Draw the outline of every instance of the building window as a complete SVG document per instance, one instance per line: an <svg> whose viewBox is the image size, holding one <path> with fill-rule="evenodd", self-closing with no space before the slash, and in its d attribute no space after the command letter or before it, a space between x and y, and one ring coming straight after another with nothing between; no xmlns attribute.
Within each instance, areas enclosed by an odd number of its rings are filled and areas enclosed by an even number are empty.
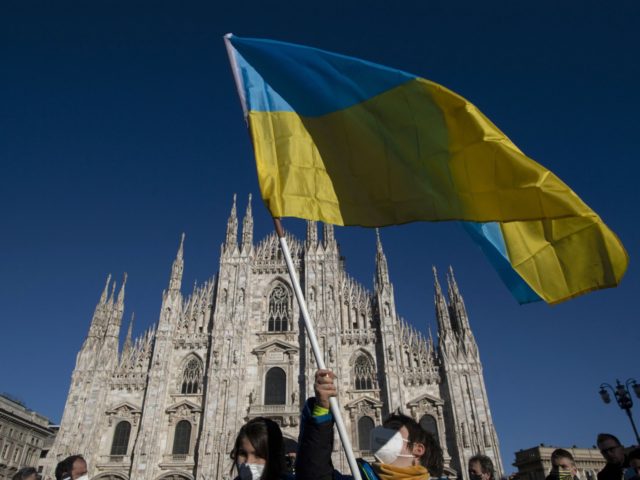
<svg viewBox="0 0 640 480"><path fill-rule="evenodd" d="M286 402L286 374L283 369L276 367L272 367L267 373L265 377L265 392L264 401L265 405L284 405Z"/></svg>
<svg viewBox="0 0 640 480"><path fill-rule="evenodd" d="M290 311L290 295L284 285L278 283L272 291L269 297L269 306L268 331L289 331L291 314Z"/></svg>
<svg viewBox="0 0 640 480"><path fill-rule="evenodd" d="M370 441L371 432L374 427L374 420L367 416L362 416L358 421L358 444L360 451L370 451L371 448Z"/></svg>
<svg viewBox="0 0 640 480"><path fill-rule="evenodd" d="M126 421L122 421L117 424L115 429L112 444L111 451L111 455L126 455L128 447L131 429L131 424Z"/></svg>
<svg viewBox="0 0 640 480"><path fill-rule="evenodd" d="M370 390L374 388L375 382L375 369L372 361L367 355L360 355L356 360L354 368L355 386L355 390Z"/></svg>
<svg viewBox="0 0 640 480"><path fill-rule="evenodd" d="M176 426L175 431L173 447L172 453L175 455L185 455L189 454L190 447L191 431L191 423L186 420L181 420Z"/></svg>
<svg viewBox="0 0 640 480"><path fill-rule="evenodd" d="M196 358L191 358L187 364L183 373L181 389L181 394L197 394L201 393L202 387L203 368L200 360Z"/></svg>
<svg viewBox="0 0 640 480"><path fill-rule="evenodd" d="M421 417L419 422L420 426L426 431L432 434L438 444L439 444L439 440L437 422L435 418L432 415L426 414Z"/></svg>
<svg viewBox="0 0 640 480"><path fill-rule="evenodd" d="M7 456L8 451L10 444L8 443L6 443L2 451L2 458L6 458Z"/></svg>

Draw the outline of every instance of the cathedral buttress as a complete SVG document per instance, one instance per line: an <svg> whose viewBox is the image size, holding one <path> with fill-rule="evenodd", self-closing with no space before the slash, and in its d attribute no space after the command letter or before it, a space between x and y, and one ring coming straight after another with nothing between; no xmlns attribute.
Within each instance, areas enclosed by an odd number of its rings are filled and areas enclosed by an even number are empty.
<svg viewBox="0 0 640 480"><path fill-rule="evenodd" d="M158 475L159 471L158 466L165 461L164 455L167 450L164 429L165 411L168 406L169 372L169 366L173 351L173 339L178 321L182 313L183 299L181 292L182 279L184 267L184 234L183 232L177 254L172 266L168 289L164 291L160 313L142 408L142 414L134 449L130 478L143 479L151 479Z"/></svg>
<svg viewBox="0 0 640 480"><path fill-rule="evenodd" d="M217 479L228 459L219 451L226 449L237 431L244 422L247 412L244 406L248 397L254 398L258 393L247 388L246 381L247 373L246 362L250 353L246 337L255 333L256 329L252 322L264 320L251 318L250 314L253 301L265 301L251 289L253 274L251 268L255 253L253 242L253 220L250 194L242 228L242 243L240 251L236 248L235 233L237 228L236 211L236 195L227 225L227 234L220 259L212 317L212 326L208 353L208 370L201 426L198 442L196 475Z"/></svg>
<svg viewBox="0 0 640 480"><path fill-rule="evenodd" d="M399 336L393 285L390 280L387 261L378 229L376 229L376 267L374 292L378 315L380 342L376 344L378 362L382 363L377 366L379 384L381 391L381 400L383 404L383 415L387 415L398 408L402 408L408 399L404 399L402 384L402 373L398 367L399 357Z"/></svg>
<svg viewBox="0 0 640 480"><path fill-rule="evenodd" d="M480 453L489 456L492 460L496 469L496 477L501 477L503 470L498 441L490 411L481 362L475 338L470 328L465 305L451 268L447 276L449 302L447 306L435 274L436 291L435 299L439 330L439 351L441 370L441 396L445 401L445 420L447 431L453 433L447 435L447 448L453 459L451 466L458 472L460 478L468 480L467 463L472 456Z"/></svg>
<svg viewBox="0 0 640 480"><path fill-rule="evenodd" d="M228 254L233 253L238 247L237 237L238 235L238 224L236 204L236 194L234 194L232 208L227 223L226 231L225 242L223 246L223 253Z"/></svg>
<svg viewBox="0 0 640 480"><path fill-rule="evenodd" d="M242 232L242 245L241 250L244 255L248 255L251 251L253 247L253 235L254 223L252 213L252 196L253 195L249 194L248 202L245 214L243 221Z"/></svg>

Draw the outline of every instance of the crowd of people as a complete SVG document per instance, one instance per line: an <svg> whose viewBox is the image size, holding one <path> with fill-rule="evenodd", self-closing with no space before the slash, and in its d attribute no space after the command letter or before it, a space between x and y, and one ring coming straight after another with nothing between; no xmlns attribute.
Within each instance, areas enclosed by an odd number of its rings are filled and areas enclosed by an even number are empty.
<svg viewBox="0 0 640 480"><path fill-rule="evenodd" d="M246 423L239 431L230 454L233 464L230 474L237 480L347 480L353 478L335 470L331 459L334 435L334 420L330 410L330 398L337 395L334 373L329 370L318 370L315 375L314 386L315 396L307 400L303 408L297 454L294 465L285 453L285 445L282 433L277 423L265 417L255 418ZM435 438L410 417L398 412L392 414L379 426L371 431L371 450L376 461L371 463L359 458L357 462L362 480L417 480L442 479L444 474L444 464L443 453ZM604 433L597 436L597 445L606 461L606 466L597 474L598 480L640 480L640 447L626 454L622 443L613 435ZM545 480L577 480L577 469L575 460L571 453L564 449L556 449L551 456L551 471ZM88 480L87 464L82 456L74 455L60 462L55 471L55 480ZM468 461L468 473L470 480L496 480L496 473L491 459L484 455L476 455ZM25 468L16 473L13 480L38 480L37 472L32 468Z"/></svg>

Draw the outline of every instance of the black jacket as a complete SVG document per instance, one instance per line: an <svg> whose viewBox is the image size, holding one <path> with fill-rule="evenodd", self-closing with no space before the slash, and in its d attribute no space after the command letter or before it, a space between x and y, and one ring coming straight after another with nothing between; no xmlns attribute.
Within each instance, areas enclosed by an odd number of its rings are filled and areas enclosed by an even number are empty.
<svg viewBox="0 0 640 480"><path fill-rule="evenodd" d="M626 458L622 465L616 465L611 463L607 463L603 469L597 475L597 480L622 480L625 468L628 467L628 462Z"/></svg>

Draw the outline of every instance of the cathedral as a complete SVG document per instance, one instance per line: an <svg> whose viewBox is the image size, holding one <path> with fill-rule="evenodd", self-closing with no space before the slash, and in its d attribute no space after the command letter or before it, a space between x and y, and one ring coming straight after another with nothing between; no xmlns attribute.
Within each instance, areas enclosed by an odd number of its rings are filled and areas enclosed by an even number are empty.
<svg viewBox="0 0 640 480"><path fill-rule="evenodd" d="M306 398L313 395L313 378L316 367L276 234L254 243L251 197L239 232L235 197L227 225L217 274L185 296L182 292L184 234L174 261L157 323L134 340L131 325L120 349L120 331L124 313L126 276L119 291L109 277L91 320L88 334L77 356L59 432L44 464L44 478L52 477L56 463L69 454L84 454L92 480L207 480L232 478L229 454L239 428L250 418L264 415L280 423L290 450L295 451L301 409ZM467 460L478 452L492 457L499 479L503 471L497 436L490 411L479 353L462 297L451 268L446 276L447 292L446 298L434 268L434 298L438 343L403 320L397 312L388 266L379 233L376 240L375 277L371 291L347 275L332 226L308 222L305 241L286 235L326 365L337 374L340 404L356 455L370 459L369 432L391 412L400 409L433 433L444 451L446 474L451 479L468 480ZM349 471L340 443L334 442L333 465L342 472Z"/></svg>

